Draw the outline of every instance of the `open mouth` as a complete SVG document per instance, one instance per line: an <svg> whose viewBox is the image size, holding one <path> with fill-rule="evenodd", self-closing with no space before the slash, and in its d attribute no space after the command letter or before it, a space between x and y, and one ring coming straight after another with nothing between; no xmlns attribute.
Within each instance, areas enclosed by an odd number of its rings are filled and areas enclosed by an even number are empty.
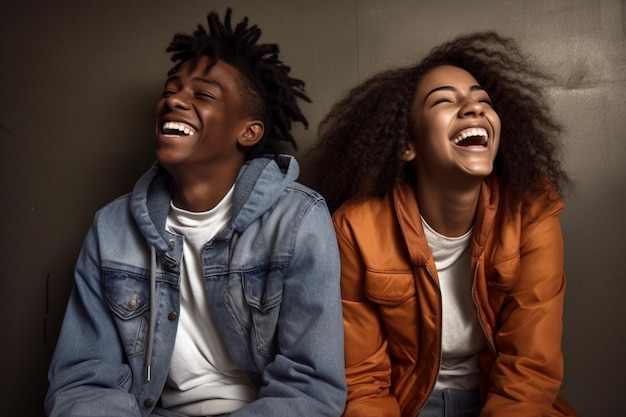
<svg viewBox="0 0 626 417"><path fill-rule="evenodd" d="M488 133L486 129L482 128L471 128L463 130L457 137L456 136L453 140L454 143L459 146L486 146L488 142Z"/></svg>
<svg viewBox="0 0 626 417"><path fill-rule="evenodd" d="M181 136L190 136L196 134L196 130L191 126L185 123L181 122L173 122L172 121L163 123L162 128L162 133L166 135Z"/></svg>

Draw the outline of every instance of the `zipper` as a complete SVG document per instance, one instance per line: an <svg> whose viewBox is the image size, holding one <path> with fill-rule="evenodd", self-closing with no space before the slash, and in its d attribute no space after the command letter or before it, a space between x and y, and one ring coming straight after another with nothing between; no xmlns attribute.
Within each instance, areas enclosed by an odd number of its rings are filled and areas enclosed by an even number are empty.
<svg viewBox="0 0 626 417"><path fill-rule="evenodd" d="M418 415L428 400L434 389L436 382L437 377L442 364L442 351L441 347L442 339L442 299L441 292L440 288L431 271L427 264L424 267L427 274L435 286L437 290L438 298L438 320L437 325L439 329L437 333L437 342L436 342L439 347L437 372L435 374L435 379L430 381L428 393L423 402L413 414L414 415Z"/></svg>
<svg viewBox="0 0 626 417"><path fill-rule="evenodd" d="M481 314L479 305L478 301L476 297L475 287L478 270L480 262L481 261L477 260L474 270L472 285L472 298L476 311L477 316L483 335L483 336L493 353L497 354L496 348L494 343L492 339L489 335L485 327L484 320Z"/></svg>

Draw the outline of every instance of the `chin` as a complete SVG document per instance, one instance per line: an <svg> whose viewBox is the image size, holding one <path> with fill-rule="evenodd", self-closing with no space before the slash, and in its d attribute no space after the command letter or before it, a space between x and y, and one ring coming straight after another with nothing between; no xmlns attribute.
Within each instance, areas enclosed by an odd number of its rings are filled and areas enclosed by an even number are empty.
<svg viewBox="0 0 626 417"><path fill-rule="evenodd" d="M481 180L485 178L490 175L493 171L493 167L477 167L473 168L464 170L466 174L470 176Z"/></svg>
<svg viewBox="0 0 626 417"><path fill-rule="evenodd" d="M166 168L172 167L176 164L177 160L174 155L170 155L172 154L167 152L157 150L156 155L156 161L161 165Z"/></svg>

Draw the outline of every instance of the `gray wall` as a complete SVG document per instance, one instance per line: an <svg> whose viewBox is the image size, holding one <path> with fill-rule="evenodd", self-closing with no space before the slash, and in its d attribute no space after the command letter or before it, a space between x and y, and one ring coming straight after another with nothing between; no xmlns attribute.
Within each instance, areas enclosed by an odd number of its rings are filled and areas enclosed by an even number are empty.
<svg viewBox="0 0 626 417"><path fill-rule="evenodd" d="M213 7L222 14L227 4L234 6L236 21L245 13L264 30L262 40L281 44L284 60L293 67L293 75L305 79L314 104L303 106L313 128L298 131L305 180L311 168L305 151L314 143L316 126L340 93L374 72L395 65L411 63L435 45L463 32L492 28L515 38L560 80L549 90L556 114L566 127L566 165L578 186L562 219L566 244L566 269L569 285L566 299L563 349L567 362L562 391L584 416L621 416L626 315L620 303L626 290L625 198L626 162L626 75L626 2L617 0L433 1L383 0L163 1L23 1L0 5L0 145L0 254L2 262L3 300L0 307L4 323L0 359L4 382L0 394L2 415L38 416L47 382L45 376L71 286L71 268L96 208L128 190L153 159L153 109L170 63L164 49L174 32L191 30Z"/></svg>

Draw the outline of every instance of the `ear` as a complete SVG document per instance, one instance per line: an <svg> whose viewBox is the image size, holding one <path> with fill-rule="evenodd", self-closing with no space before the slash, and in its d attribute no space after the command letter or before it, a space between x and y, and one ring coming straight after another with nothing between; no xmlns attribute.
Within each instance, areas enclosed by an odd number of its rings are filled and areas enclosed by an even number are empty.
<svg viewBox="0 0 626 417"><path fill-rule="evenodd" d="M262 139L264 132L264 125L262 121L258 120L251 120L246 122L244 128L239 136L238 141L239 145L247 148L251 147L255 145Z"/></svg>
<svg viewBox="0 0 626 417"><path fill-rule="evenodd" d="M411 161L416 158L416 154L415 147L412 141L407 142L407 147L403 154L403 160L407 162Z"/></svg>

